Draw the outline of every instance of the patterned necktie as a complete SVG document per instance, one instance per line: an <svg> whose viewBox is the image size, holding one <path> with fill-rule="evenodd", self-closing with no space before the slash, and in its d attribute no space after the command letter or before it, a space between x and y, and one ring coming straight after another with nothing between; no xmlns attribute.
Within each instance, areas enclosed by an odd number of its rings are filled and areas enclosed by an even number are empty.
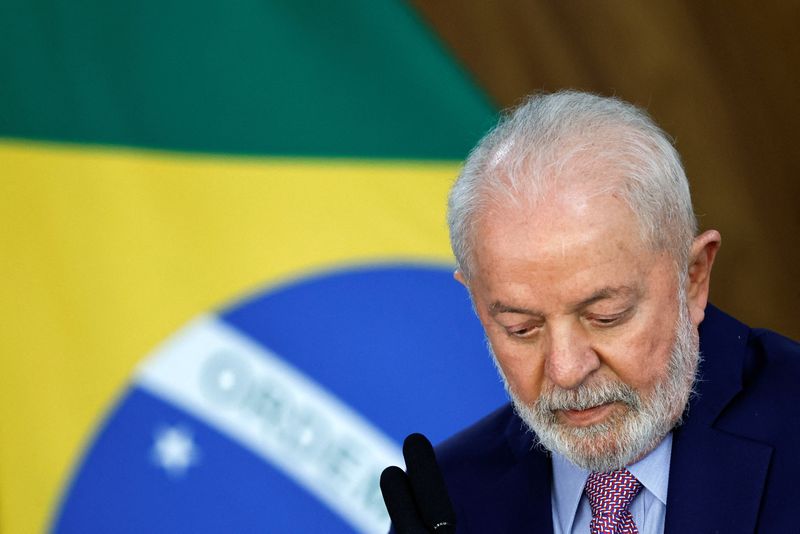
<svg viewBox="0 0 800 534"><path fill-rule="evenodd" d="M584 491L589 501L592 512L592 519L590 525L590 534L638 534L638 530L628 509L630 504L643 485L625 468L615 471L606 473L591 473L587 480Z"/></svg>

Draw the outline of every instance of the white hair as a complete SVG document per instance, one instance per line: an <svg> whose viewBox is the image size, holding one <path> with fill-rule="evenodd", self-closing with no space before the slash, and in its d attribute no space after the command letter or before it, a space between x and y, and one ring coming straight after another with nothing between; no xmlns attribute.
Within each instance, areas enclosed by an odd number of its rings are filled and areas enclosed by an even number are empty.
<svg viewBox="0 0 800 534"><path fill-rule="evenodd" d="M573 91L562 91L557 93L532 95L505 115L471 152L450 192L448 206L448 221L451 243L459 268L465 278L470 279L475 224L489 209L503 210L523 202L534 204L555 188L578 184L593 193L616 193L627 203L639 222L642 239L655 250L666 250L672 254L677 264L686 264L692 240L697 230L688 183L679 156L670 139L642 109L618 99Z"/></svg>

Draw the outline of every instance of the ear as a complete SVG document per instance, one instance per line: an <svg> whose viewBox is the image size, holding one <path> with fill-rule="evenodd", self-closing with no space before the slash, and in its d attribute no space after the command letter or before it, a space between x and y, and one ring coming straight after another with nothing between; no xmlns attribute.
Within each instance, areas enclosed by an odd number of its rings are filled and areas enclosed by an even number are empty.
<svg viewBox="0 0 800 534"><path fill-rule="evenodd" d="M715 257L721 244L721 234L715 230L708 230L695 238L691 247L689 259L686 293L691 322L696 326L703 320L708 299L711 272Z"/></svg>
<svg viewBox="0 0 800 534"><path fill-rule="evenodd" d="M461 272L462 271L456 270L453 275L455 279L456 280L466 287L468 287L467 281Z"/></svg>

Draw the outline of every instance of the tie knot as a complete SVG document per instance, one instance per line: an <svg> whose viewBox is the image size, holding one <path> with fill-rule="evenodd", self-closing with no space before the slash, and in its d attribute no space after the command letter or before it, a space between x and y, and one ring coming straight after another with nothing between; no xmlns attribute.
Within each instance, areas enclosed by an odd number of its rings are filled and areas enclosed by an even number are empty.
<svg viewBox="0 0 800 534"><path fill-rule="evenodd" d="M631 502L643 486L627 469L621 469L616 471L600 473L591 473L587 480L584 491L589 501L594 517L607 515L615 516L621 512L627 510Z"/></svg>

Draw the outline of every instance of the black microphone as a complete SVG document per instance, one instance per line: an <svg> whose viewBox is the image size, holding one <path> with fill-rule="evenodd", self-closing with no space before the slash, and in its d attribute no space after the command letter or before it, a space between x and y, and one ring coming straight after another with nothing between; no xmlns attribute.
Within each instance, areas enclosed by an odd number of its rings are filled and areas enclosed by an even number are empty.
<svg viewBox="0 0 800 534"><path fill-rule="evenodd" d="M385 469L381 476L381 488L388 511L397 534L455 534L456 517L431 444L424 435L416 433L408 436L404 441L403 450L407 473L394 466Z"/></svg>

